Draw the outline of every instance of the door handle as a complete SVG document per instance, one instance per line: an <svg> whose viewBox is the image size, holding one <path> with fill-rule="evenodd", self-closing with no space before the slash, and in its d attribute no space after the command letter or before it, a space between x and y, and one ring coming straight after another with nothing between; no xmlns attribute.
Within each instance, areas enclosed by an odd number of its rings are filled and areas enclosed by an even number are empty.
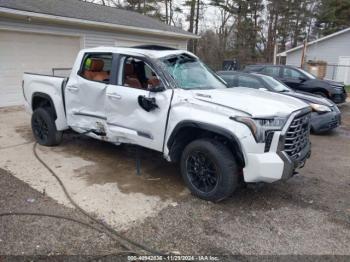
<svg viewBox="0 0 350 262"><path fill-rule="evenodd" d="M110 98L117 99L121 99L122 98L121 95L120 95L116 93L109 93L106 95Z"/></svg>
<svg viewBox="0 0 350 262"><path fill-rule="evenodd" d="M68 86L67 89L71 91L78 91L78 87L74 86Z"/></svg>

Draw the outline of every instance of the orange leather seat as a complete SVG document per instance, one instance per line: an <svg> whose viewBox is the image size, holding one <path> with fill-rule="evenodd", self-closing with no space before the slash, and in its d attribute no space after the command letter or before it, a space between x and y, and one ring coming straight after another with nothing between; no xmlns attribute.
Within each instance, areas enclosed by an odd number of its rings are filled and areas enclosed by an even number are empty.
<svg viewBox="0 0 350 262"><path fill-rule="evenodd" d="M159 79L155 76L151 77L153 78L148 79L148 88L153 88L159 86L161 83Z"/></svg>
<svg viewBox="0 0 350 262"><path fill-rule="evenodd" d="M125 79L124 84L127 86L135 88L143 89L141 83L138 78L135 72L134 65L132 64L125 64L124 75L125 75Z"/></svg>
<svg viewBox="0 0 350 262"><path fill-rule="evenodd" d="M103 71L104 65L104 61L100 59L91 58L91 64L89 70L85 70L84 73L84 77L90 80L99 81L103 81L107 79L109 79L109 73L105 71Z"/></svg>

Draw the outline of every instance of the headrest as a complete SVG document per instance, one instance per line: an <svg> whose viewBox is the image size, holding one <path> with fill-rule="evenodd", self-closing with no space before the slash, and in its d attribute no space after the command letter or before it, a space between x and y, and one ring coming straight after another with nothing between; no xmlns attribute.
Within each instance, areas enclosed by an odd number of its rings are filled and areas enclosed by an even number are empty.
<svg viewBox="0 0 350 262"><path fill-rule="evenodd" d="M103 71L104 65L104 61L100 59L91 58L91 60L90 65L88 70L93 71Z"/></svg>
<svg viewBox="0 0 350 262"><path fill-rule="evenodd" d="M134 74L134 65L132 64L125 64L125 70L124 68L125 74L126 75L130 75Z"/></svg>

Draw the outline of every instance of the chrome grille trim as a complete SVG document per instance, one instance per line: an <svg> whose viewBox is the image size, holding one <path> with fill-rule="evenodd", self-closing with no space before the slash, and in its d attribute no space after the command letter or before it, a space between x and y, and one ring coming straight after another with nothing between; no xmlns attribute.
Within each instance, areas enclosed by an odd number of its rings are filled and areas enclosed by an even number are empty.
<svg viewBox="0 0 350 262"><path fill-rule="evenodd" d="M300 153L304 148L308 146L309 142L310 124L310 112L301 112L295 116L291 121L290 125L286 131L285 136L284 151L293 159L297 159Z"/></svg>

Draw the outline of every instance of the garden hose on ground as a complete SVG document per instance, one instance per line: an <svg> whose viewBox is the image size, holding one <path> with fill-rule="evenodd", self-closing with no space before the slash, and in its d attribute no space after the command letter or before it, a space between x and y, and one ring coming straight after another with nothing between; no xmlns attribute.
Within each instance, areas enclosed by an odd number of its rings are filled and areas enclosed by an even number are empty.
<svg viewBox="0 0 350 262"><path fill-rule="evenodd" d="M159 255L165 255L144 245L138 243L132 240L127 238L119 233L115 230L106 224L92 216L77 204L74 200L70 195L62 181L57 175L40 157L37 152L37 142L35 142L33 146L33 152L38 161L48 170L57 181L60 185L65 195L72 205L89 218L96 223L100 225L104 228L109 232L122 240L152 254Z"/></svg>
<svg viewBox="0 0 350 262"><path fill-rule="evenodd" d="M117 241L120 240L115 237L115 236L100 229L88 223L84 222L80 220L65 216L45 213L39 212L11 212L7 213L0 213L0 217L13 216L28 216L47 217L66 220L72 222L77 223L91 229L100 232L98 233L106 234L113 239ZM129 250L128 247L121 245L123 247L127 249L124 251L119 251L115 254L123 253L121 254L139 254L137 253Z"/></svg>
<svg viewBox="0 0 350 262"><path fill-rule="evenodd" d="M123 254L140 254L131 250L124 242L132 245L142 250L154 255L165 255L165 254L148 247L142 244L136 242L126 237L119 233L108 225L92 216L86 211L78 205L70 195L62 181L58 176L40 157L37 152L37 142L35 142L33 146L33 153L36 158L51 174L57 181L61 187L65 195L71 204L83 214L95 223L100 226L104 228L104 230L100 229L85 222L80 221L76 219L68 217L43 213L16 212L6 213L0 213L0 217L11 216L34 216L49 217L66 220L84 225L101 233L104 233L108 235L119 242L121 246L127 249L126 251L122 251ZM22 145L28 144L33 142L27 142L21 144L5 147L0 148L0 150L5 149L16 147ZM120 252L116 253L119 254Z"/></svg>

